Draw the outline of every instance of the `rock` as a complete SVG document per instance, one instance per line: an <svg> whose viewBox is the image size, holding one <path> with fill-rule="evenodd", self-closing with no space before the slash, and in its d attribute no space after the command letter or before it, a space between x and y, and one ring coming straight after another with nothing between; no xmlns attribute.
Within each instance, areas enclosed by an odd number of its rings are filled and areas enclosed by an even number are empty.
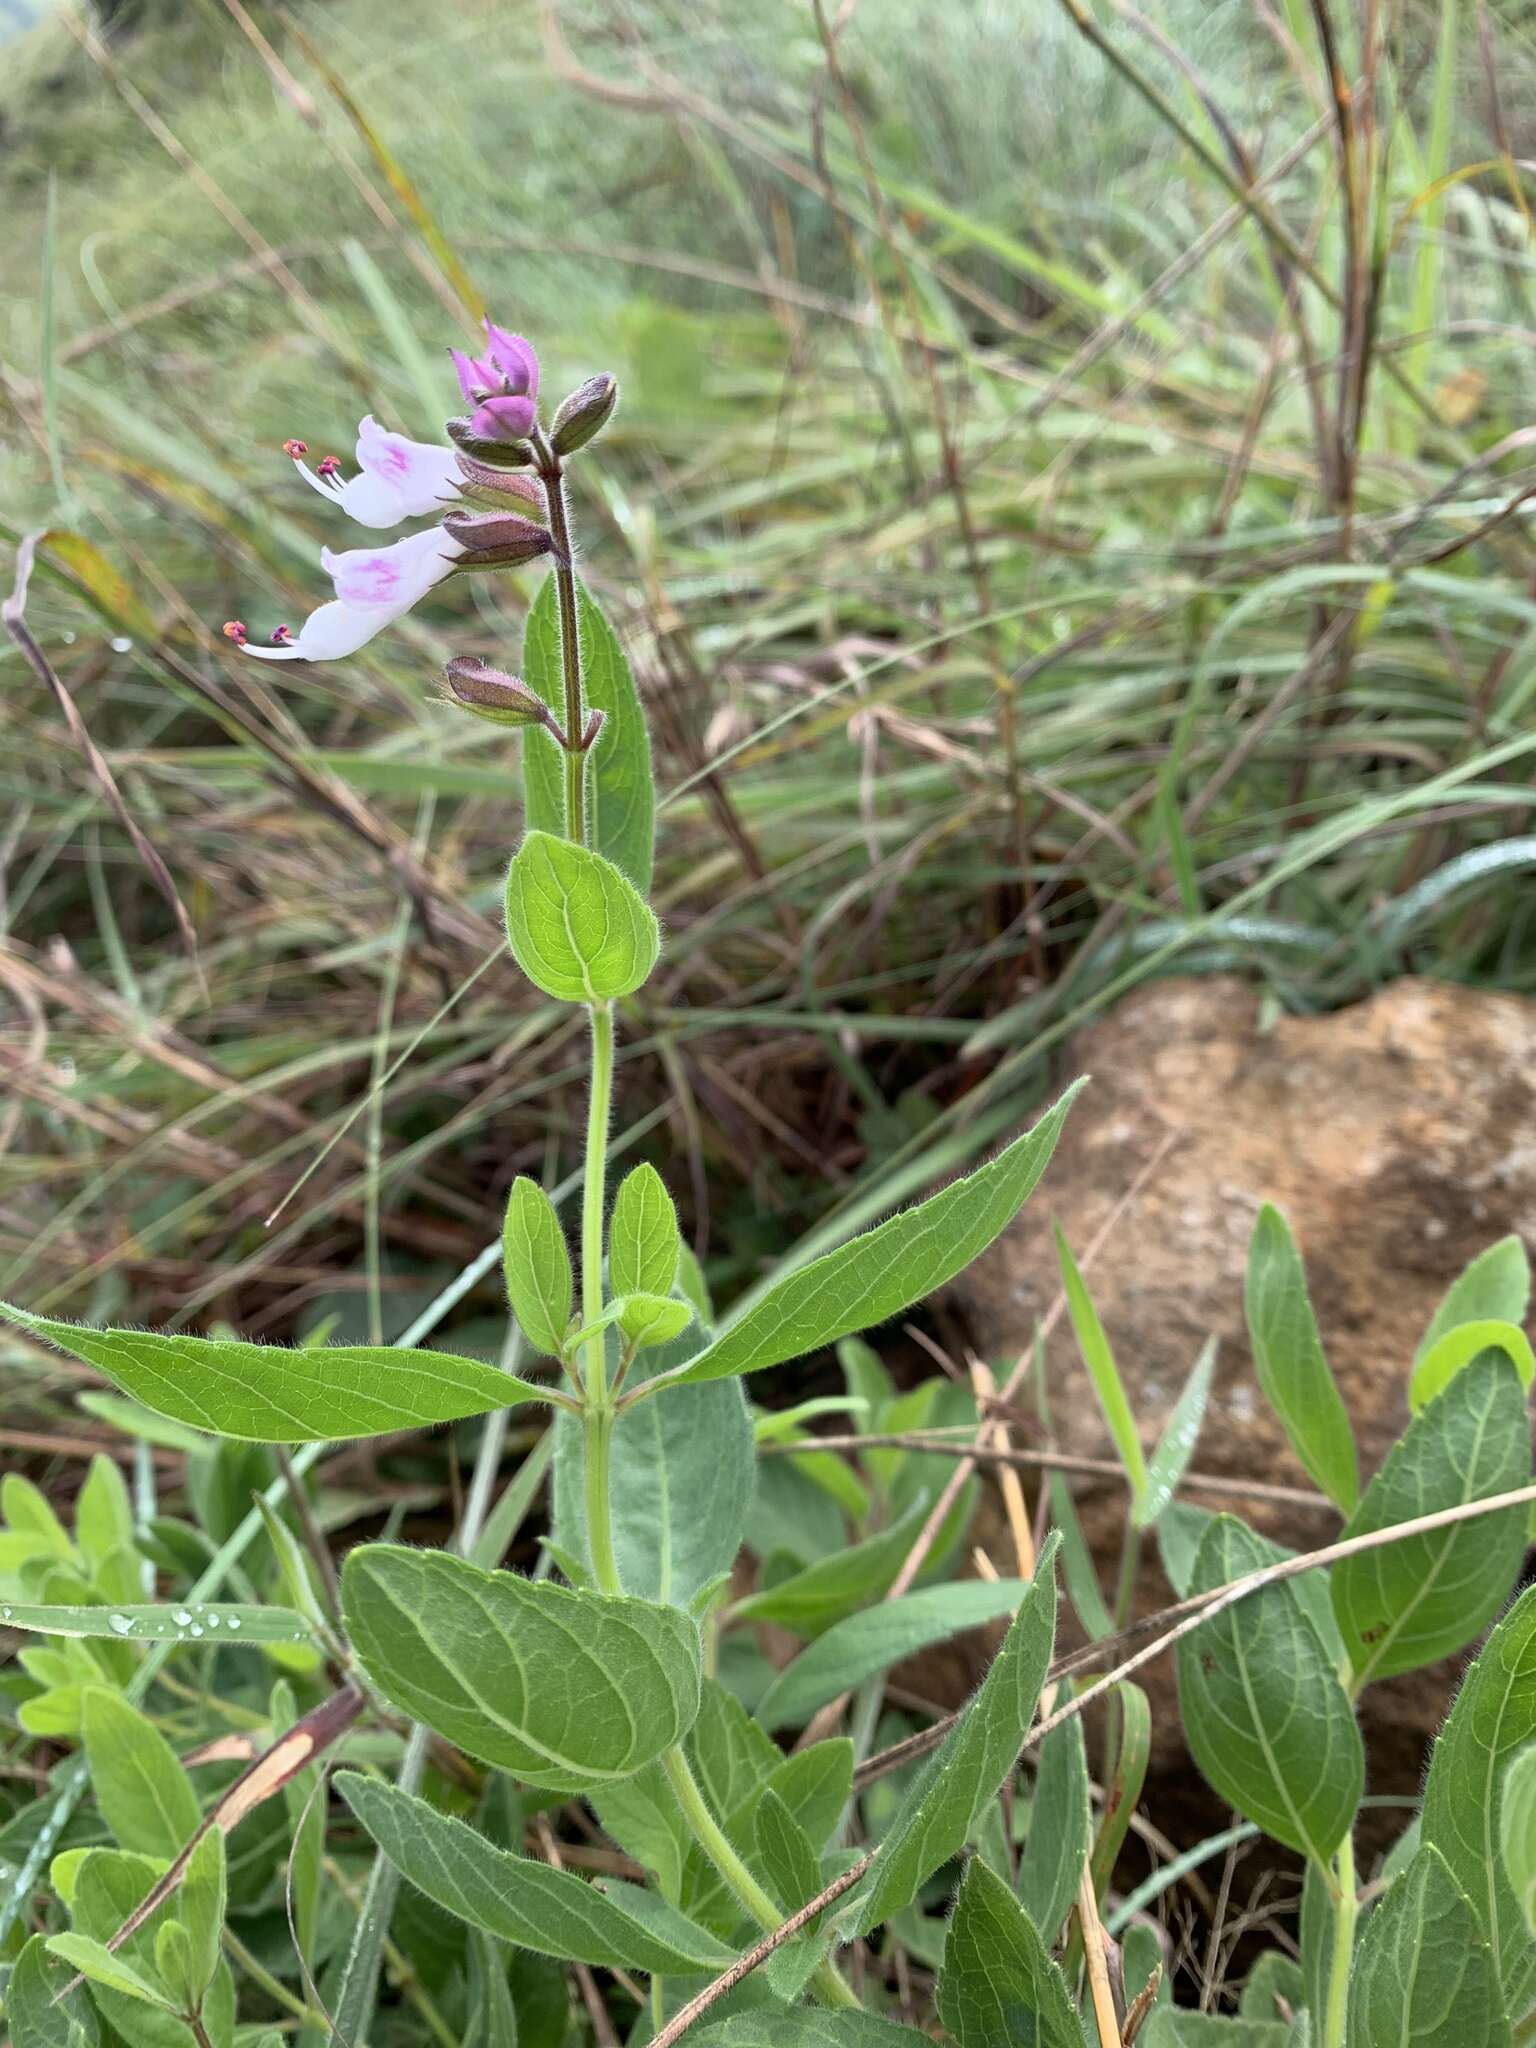
<svg viewBox="0 0 1536 2048"><path fill-rule="evenodd" d="M1216 1387L1193 1464L1207 1474L1310 1486L1260 1391L1251 1362L1242 1303L1247 1244L1259 1203L1272 1199L1288 1218L1303 1252L1324 1345L1355 1429L1364 1479L1407 1423L1406 1385L1413 1351L1447 1287L1473 1256L1512 1230L1536 1245L1536 1002L1420 980L1401 980L1358 1006L1324 1017L1268 1017L1256 992L1238 979L1214 978L1154 983L1082 1033L1072 1046L1071 1070L1092 1075L1045 1178L1021 1217L955 1288L984 1356L1008 1362L1022 1350L1059 1290L1051 1223L1058 1220L1080 1261L1122 1201L1125 1205L1087 1275L1149 1449L1206 1336L1220 1339ZM1374 1791L1413 1791L1456 1678L1456 1662L1373 1687L1364 1697ZM1062 1449L1102 1457L1113 1452L1065 1320L1049 1345L1051 1404ZM1257 1505L1241 1510L1273 1536L1303 1550L1331 1540L1339 1528L1335 1513ZM1114 1486L1073 1483L1108 1585L1121 1522ZM1178 1752L1168 1659L1151 1668L1161 1757ZM1154 1569L1139 1592L1143 1609L1169 1597Z"/></svg>

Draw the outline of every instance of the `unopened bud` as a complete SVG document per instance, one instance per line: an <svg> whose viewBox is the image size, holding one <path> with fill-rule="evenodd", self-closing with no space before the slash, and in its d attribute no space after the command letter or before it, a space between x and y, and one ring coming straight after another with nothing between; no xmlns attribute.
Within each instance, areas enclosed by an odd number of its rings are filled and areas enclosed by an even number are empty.
<svg viewBox="0 0 1536 2048"><path fill-rule="evenodd" d="M477 716L502 726L518 727L551 722L547 708L535 692L517 678L469 656L457 656L450 659L445 668L448 700Z"/></svg>
<svg viewBox="0 0 1536 2048"><path fill-rule="evenodd" d="M295 461L302 459L308 452L307 445L302 439L287 439L283 444L283 452Z"/></svg>
<svg viewBox="0 0 1536 2048"><path fill-rule="evenodd" d="M454 511L442 521L445 532L465 551L456 566L459 570L511 566L533 560L551 550L551 538L547 529L513 512L466 513Z"/></svg>
<svg viewBox="0 0 1536 2048"><path fill-rule="evenodd" d="M555 414L551 430L551 443L557 455L565 456L585 446L603 429L615 409L618 395L617 381L605 373L587 380L562 402Z"/></svg>
<svg viewBox="0 0 1536 2048"><path fill-rule="evenodd" d="M445 431L457 449L477 462L498 470L518 469L529 466L533 459L533 450L526 441L493 439L476 432L470 417L459 416L446 422Z"/></svg>
<svg viewBox="0 0 1536 2048"><path fill-rule="evenodd" d="M237 619L226 621L221 628L223 636L238 645L243 645L248 637L246 627L243 621Z"/></svg>
<svg viewBox="0 0 1536 2048"><path fill-rule="evenodd" d="M455 459L460 478L460 495L468 501L492 509L504 506L511 500L519 501L526 508L529 516L541 523L547 522L548 508L544 487L533 476L525 473L494 469L458 451Z"/></svg>

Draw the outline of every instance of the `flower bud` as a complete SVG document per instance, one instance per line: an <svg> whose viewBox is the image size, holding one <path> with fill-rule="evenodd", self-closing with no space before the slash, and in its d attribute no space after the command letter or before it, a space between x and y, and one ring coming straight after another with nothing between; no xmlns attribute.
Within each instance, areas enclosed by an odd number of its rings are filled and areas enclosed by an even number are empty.
<svg viewBox="0 0 1536 2048"><path fill-rule="evenodd" d="M549 713L541 698L522 681L472 657L458 655L448 661L445 672L447 685L445 699L474 714L500 726L515 727L549 723Z"/></svg>
<svg viewBox="0 0 1536 2048"><path fill-rule="evenodd" d="M548 530L515 512L503 511L473 514L460 511L448 514L442 522L445 533L465 551L456 566L465 569L511 566L530 561L549 551L552 544Z"/></svg>
<svg viewBox="0 0 1536 2048"><path fill-rule="evenodd" d="M547 499L543 486L531 475L491 467L460 451L456 451L455 460L460 479L460 495L469 502L482 505L486 509L499 509L512 500L520 501L530 517L541 523L547 522L548 512Z"/></svg>
<svg viewBox="0 0 1536 2048"><path fill-rule="evenodd" d="M533 450L526 441L488 438L477 430L478 412L473 418L462 416L447 421L445 431L457 449L477 462L498 470L525 468L533 461Z"/></svg>
<svg viewBox="0 0 1536 2048"><path fill-rule="evenodd" d="M565 456L586 445L603 429L615 409L618 395L617 381L605 373L587 380L563 401L555 414L551 430L551 442L557 455Z"/></svg>

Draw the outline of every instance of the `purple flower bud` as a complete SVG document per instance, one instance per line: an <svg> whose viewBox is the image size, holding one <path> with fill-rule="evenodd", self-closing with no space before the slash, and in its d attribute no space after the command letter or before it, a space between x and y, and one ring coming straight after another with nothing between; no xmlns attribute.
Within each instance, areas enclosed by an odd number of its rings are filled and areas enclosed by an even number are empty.
<svg viewBox="0 0 1536 2048"><path fill-rule="evenodd" d="M564 456L587 444L602 430L615 409L618 393L617 382L611 375L601 374L585 381L561 403L552 422L551 439L556 454Z"/></svg>
<svg viewBox="0 0 1536 2048"><path fill-rule="evenodd" d="M480 432L473 417L460 416L445 422L445 433L461 456L498 472L528 467L534 459L532 447L526 441L489 438Z"/></svg>
<svg viewBox="0 0 1536 2048"><path fill-rule="evenodd" d="M478 405L471 422L472 430L477 437L489 440L508 442L520 441L528 435L536 416L536 408L532 398L521 395L497 395L486 399Z"/></svg>
<svg viewBox="0 0 1536 2048"><path fill-rule="evenodd" d="M447 700L495 724L511 727L550 723L550 715L542 699L521 680L472 657L455 656L446 664Z"/></svg>
<svg viewBox="0 0 1536 2048"><path fill-rule="evenodd" d="M529 516L543 523L548 519L547 498L543 487L533 476L505 469L494 468L459 449L455 456L461 494L471 503L478 503L482 497L491 497L499 507L510 498L518 500Z"/></svg>
<svg viewBox="0 0 1536 2048"><path fill-rule="evenodd" d="M539 382L539 365L533 347L522 337L495 325L487 318L484 323L488 346L487 353L505 380L504 388L509 394L537 396Z"/></svg>
<svg viewBox="0 0 1536 2048"><path fill-rule="evenodd" d="M551 536L545 528L513 512L467 513L454 511L443 520L444 531L465 551L457 566L461 569L510 566L535 559L551 549Z"/></svg>

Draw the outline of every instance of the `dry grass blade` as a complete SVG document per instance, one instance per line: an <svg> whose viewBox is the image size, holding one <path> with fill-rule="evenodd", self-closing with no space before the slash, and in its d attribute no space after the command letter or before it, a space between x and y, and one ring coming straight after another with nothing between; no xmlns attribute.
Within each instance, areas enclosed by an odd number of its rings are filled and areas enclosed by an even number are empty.
<svg viewBox="0 0 1536 2048"><path fill-rule="evenodd" d="M51 692L86 766L130 840L139 859L172 911L183 948L200 974L197 934L167 865L136 822L104 756L92 740L76 704L26 623L25 612L29 585L37 547L48 536L35 531L24 536L17 547L15 580L10 596L0 603L0 620L30 666Z"/></svg>

